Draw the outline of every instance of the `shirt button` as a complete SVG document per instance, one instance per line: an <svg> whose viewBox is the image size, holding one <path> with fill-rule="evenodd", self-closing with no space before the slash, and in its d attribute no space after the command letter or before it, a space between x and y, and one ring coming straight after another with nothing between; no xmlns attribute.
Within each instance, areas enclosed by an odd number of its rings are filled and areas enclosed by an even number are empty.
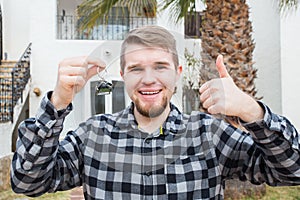
<svg viewBox="0 0 300 200"><path fill-rule="evenodd" d="M152 174L152 172L146 172L147 177L148 176L151 176Z"/></svg>
<svg viewBox="0 0 300 200"><path fill-rule="evenodd" d="M150 139L146 139L145 142L148 144L150 144Z"/></svg>

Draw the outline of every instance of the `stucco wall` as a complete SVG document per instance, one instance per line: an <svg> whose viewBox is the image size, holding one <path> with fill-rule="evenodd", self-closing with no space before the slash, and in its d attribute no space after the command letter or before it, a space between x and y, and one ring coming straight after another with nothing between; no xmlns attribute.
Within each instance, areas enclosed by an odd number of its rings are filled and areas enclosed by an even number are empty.
<svg viewBox="0 0 300 200"><path fill-rule="evenodd" d="M89 55L97 46L101 44L99 41L72 41L56 40L56 1L54 0L41 1L37 0L31 0L32 3L30 27L31 26L30 38L33 44L32 49L32 88L36 87L41 89L42 93L40 97L35 96L31 91L30 96L30 103L31 107L29 115L34 116L37 108L41 99L48 90L53 90L56 82L57 76L58 65L61 60L69 57ZM75 124L74 120L76 116L74 112L67 119L66 128L70 125ZM78 106L85 105L82 101ZM76 104L74 108L78 108ZM81 115L76 115L80 117Z"/></svg>
<svg viewBox="0 0 300 200"><path fill-rule="evenodd" d="M248 1L250 9L250 18L252 22L253 30L253 37L255 44L254 56L253 57L255 63L254 65L258 70L256 84L258 92L257 96L261 96L264 98L261 100L271 107L274 112L278 113L282 113L281 85L281 72L280 37L280 16L278 11L276 2L272 0L266 0L262 1Z"/></svg>
<svg viewBox="0 0 300 200"><path fill-rule="evenodd" d="M15 60L19 59L22 54L28 45L30 41L29 39L30 27L29 23L30 19L30 15L29 14L30 10L30 6L28 6L28 0L2 0L2 10L3 32L5 33L3 36L3 52L7 52L8 58L9 59Z"/></svg>
<svg viewBox="0 0 300 200"><path fill-rule="evenodd" d="M101 44L109 45L105 48L112 51L111 57L106 57L101 55L103 59L114 59L119 54L118 50L119 43L113 43L94 41L70 41L56 40L56 11L57 9L56 0L1 0L4 6L8 7L3 12L6 19L5 23L6 31L4 37L6 41L5 48L9 53L10 57L18 58L23 50L30 41L33 43L32 50L32 88L39 87L42 92L42 96L49 90L53 89L56 81L57 68L59 61L66 57L81 55L89 55ZM281 21L277 6L273 0L267 0L263 1L248 1L250 8L250 18L253 24L253 38L256 44L254 55L255 67L258 68L258 77L256 82L258 91L258 96L263 96L263 101L267 103L275 112L284 114L291 118L295 122L299 108L296 103L297 95L294 91L293 86L298 84L296 75L297 71L296 65L297 51L299 52L295 29L299 29L295 20L285 21ZM183 27L179 25L174 25L170 26L167 13L161 13L157 22L159 25L166 26L170 29L179 34L183 33ZM30 115L33 116L42 97L37 97L30 91ZM69 118L71 127L78 122L79 118L85 114L85 109L78 109L78 113L74 112ZM86 106L85 102L81 100L88 94L80 93L75 100L79 107ZM22 32L16 27L12 25L18 23L23 27ZM115 75L118 76L118 70L116 70Z"/></svg>
<svg viewBox="0 0 300 200"><path fill-rule="evenodd" d="M282 16L281 25L281 55L282 77L282 102L283 114L288 117L299 130L300 128L300 106L299 102L300 96L299 88L300 84L300 80L299 76L300 72L300 66L299 62L300 58L300 22L300 8L295 12L291 12L287 15Z"/></svg>
<svg viewBox="0 0 300 200"><path fill-rule="evenodd" d="M54 88L56 80L58 64L63 58L84 55L92 55L102 59L109 65L109 75L116 77L120 77L119 72L119 64L118 59L120 52L120 47L121 41L96 41L56 40L56 1L52 0L44 1L32 0L30 16L31 14L30 27L31 25L30 39L33 43L32 52L32 88L36 87L40 88L43 93L40 97L37 97L31 92L31 104L30 115L34 116L37 107L43 95L46 92ZM87 88L77 95L74 101L74 111L67 119L65 129L73 128L77 126L79 122L87 118L90 112L88 88ZM183 43L182 28L178 25L177 27L169 27ZM165 20L158 20L158 25L164 26ZM180 46L180 54L182 57L183 53L184 47ZM180 104L181 102L181 98L175 99L175 103ZM105 55L105 51L110 51L110 56ZM92 79L97 81L97 76ZM180 94L180 89L176 92Z"/></svg>
<svg viewBox="0 0 300 200"><path fill-rule="evenodd" d="M258 78L256 82L259 95L263 96L263 101L267 103L274 112L284 115L299 129L300 127L300 122L299 118L300 108L299 102L300 93L296 91L300 84L300 80L298 76L300 69L298 66L298 59L300 55L300 41L299 37L300 33L300 26L299 22L300 18L300 10L294 11L289 11L286 13L280 13L277 5L277 1L270 0L260 1L261 2L251 1L247 1L251 9L251 13L250 17L253 22L253 37L256 43L256 47L254 53L254 57L255 65L258 69Z"/></svg>

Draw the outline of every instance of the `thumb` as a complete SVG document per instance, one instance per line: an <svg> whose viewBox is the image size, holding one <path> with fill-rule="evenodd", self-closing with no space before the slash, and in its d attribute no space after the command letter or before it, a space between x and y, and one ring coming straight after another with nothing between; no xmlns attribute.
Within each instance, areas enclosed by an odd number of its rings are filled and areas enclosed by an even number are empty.
<svg viewBox="0 0 300 200"><path fill-rule="evenodd" d="M225 64L224 66L223 57L222 55L218 55L217 59L216 60L216 66L219 73L220 78L230 77L230 76L227 70Z"/></svg>
<svg viewBox="0 0 300 200"><path fill-rule="evenodd" d="M87 80L90 79L90 78L98 73L97 69L98 70L97 68L99 67L96 65L94 65L88 69L87 76Z"/></svg>

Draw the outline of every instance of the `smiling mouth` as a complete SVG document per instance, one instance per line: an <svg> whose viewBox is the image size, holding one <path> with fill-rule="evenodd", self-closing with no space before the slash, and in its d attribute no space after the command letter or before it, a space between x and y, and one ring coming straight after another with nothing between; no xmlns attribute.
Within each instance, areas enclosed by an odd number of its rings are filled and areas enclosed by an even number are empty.
<svg viewBox="0 0 300 200"><path fill-rule="evenodd" d="M155 91L140 91L139 93L143 95L154 95L159 93L160 91L161 93L161 90L157 90Z"/></svg>

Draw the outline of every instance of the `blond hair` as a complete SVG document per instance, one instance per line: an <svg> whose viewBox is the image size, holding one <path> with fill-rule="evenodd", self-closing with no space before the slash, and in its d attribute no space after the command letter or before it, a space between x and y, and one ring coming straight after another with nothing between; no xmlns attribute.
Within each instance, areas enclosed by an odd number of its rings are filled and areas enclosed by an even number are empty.
<svg viewBox="0 0 300 200"><path fill-rule="evenodd" d="M164 49L173 54L173 59L175 67L176 69L179 64L178 57L178 56L176 48L176 41L173 35L166 29L162 27L158 26L150 25L152 26L144 26L130 31L123 42L121 48L121 52L120 63L121 69L123 72L125 65L125 60L124 56L126 52L126 48L130 45L132 44L136 44L148 47L158 47Z"/></svg>

